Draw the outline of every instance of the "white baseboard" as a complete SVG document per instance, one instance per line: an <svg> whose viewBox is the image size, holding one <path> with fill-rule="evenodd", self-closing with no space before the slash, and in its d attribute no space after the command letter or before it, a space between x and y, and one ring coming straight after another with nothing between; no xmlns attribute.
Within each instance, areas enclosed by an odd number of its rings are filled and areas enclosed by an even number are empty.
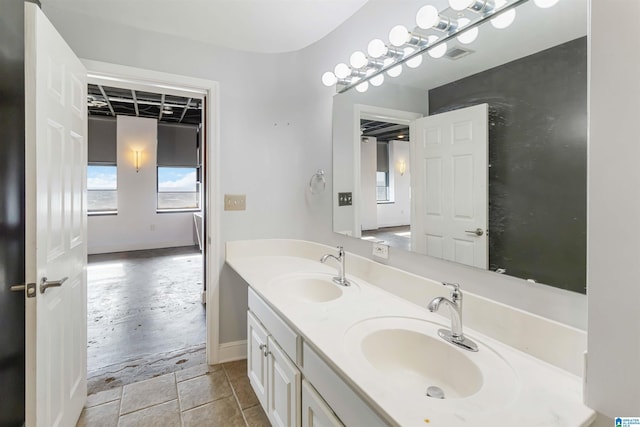
<svg viewBox="0 0 640 427"><path fill-rule="evenodd" d="M247 355L247 345L246 340L241 340L243 341L238 341L220 344L218 353L219 359L219 363L221 363L244 359L246 359Z"/></svg>
<svg viewBox="0 0 640 427"><path fill-rule="evenodd" d="M106 245L94 246L88 248L88 255L100 254L146 250L169 248L177 247L194 246L198 243L192 240L184 240L182 241L171 241L147 243L127 244Z"/></svg>

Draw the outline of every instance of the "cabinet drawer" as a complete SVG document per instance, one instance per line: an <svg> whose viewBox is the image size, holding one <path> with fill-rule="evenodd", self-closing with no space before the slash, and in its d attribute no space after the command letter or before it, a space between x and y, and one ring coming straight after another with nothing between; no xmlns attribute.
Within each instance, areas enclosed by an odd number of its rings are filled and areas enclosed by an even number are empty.
<svg viewBox="0 0 640 427"><path fill-rule="evenodd" d="M250 311L254 313L261 323L262 323L284 351L296 364L299 360L298 347L298 335L249 287L248 294L248 306Z"/></svg>
<svg viewBox="0 0 640 427"><path fill-rule="evenodd" d="M305 377L313 386L345 425L350 426L385 427L390 425L384 421L342 380L306 342L303 342L302 350L303 356L303 373Z"/></svg>

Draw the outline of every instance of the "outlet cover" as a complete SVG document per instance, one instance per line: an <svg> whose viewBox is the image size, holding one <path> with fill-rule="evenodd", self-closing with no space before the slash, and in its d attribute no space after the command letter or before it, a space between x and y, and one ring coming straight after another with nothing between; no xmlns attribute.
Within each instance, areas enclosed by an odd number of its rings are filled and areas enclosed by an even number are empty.
<svg viewBox="0 0 640 427"><path fill-rule="evenodd" d="M383 259L388 259L389 255L389 246L383 243L379 242L374 242L372 248L372 255Z"/></svg>
<svg viewBox="0 0 640 427"><path fill-rule="evenodd" d="M239 195L225 194L224 199L224 211L242 211L246 210L246 195L243 194Z"/></svg>

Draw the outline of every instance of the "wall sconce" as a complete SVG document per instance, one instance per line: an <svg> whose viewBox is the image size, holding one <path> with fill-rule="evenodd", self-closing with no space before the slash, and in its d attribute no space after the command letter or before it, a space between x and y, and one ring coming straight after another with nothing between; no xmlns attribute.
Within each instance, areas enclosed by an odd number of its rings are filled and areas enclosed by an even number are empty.
<svg viewBox="0 0 640 427"><path fill-rule="evenodd" d="M401 160L398 164L398 171L399 171L401 176L405 176L404 175L406 171L406 162L403 160Z"/></svg>
<svg viewBox="0 0 640 427"><path fill-rule="evenodd" d="M140 168L141 162L141 151L137 150L134 150L134 166L135 164L136 173L138 173Z"/></svg>

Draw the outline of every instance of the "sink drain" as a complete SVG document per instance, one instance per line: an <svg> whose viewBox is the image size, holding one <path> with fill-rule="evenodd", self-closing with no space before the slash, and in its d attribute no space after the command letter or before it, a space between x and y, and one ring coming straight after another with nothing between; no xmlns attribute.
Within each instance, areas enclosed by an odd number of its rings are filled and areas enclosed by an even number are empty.
<svg viewBox="0 0 640 427"><path fill-rule="evenodd" d="M431 386L427 388L426 395L429 397L437 399L444 399L445 395L442 389L436 386Z"/></svg>

